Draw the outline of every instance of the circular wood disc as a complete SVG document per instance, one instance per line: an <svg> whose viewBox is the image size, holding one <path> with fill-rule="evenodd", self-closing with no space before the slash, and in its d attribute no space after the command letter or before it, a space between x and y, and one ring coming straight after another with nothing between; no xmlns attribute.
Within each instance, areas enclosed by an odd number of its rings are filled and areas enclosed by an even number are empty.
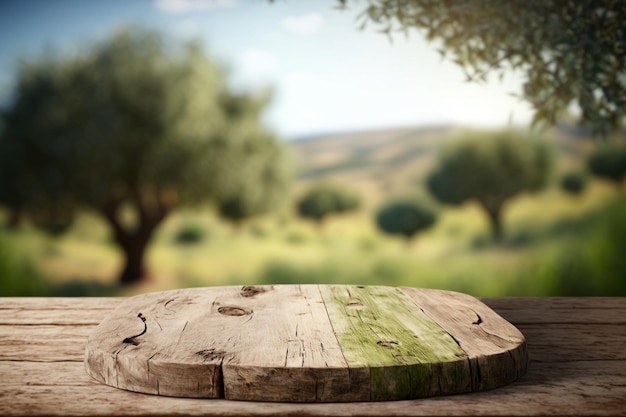
<svg viewBox="0 0 626 417"><path fill-rule="evenodd" d="M264 401L299 402L374 401L409 399L490 389L512 382L526 372L528 361L524 337L517 329L477 299L464 294L439 290L374 286L326 285L276 285L259 286L198 288L151 293L130 298L104 319L89 337L85 353L85 366L89 375L105 384L132 391L169 396Z"/></svg>

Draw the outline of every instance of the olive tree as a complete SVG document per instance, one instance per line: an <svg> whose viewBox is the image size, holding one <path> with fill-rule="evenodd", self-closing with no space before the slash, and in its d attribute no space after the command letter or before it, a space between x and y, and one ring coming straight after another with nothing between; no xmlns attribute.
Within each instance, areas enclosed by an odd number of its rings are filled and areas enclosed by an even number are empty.
<svg viewBox="0 0 626 417"><path fill-rule="evenodd" d="M218 205L249 192L256 209L268 209L286 189L289 181L284 165L284 154L277 139L260 125L259 114L267 100L252 94L235 94L227 89L224 74L196 42L177 44L152 31L126 29L72 57L42 58L23 65L12 103L3 113L3 130L0 141L0 155L4 165L0 183L0 204L26 214L44 224L67 221L77 210L89 209L100 215L110 226L114 240L126 258L118 281L124 284L139 282L145 275L144 253L155 229L167 215L180 205L212 201ZM134 213L135 222L125 221L122 211ZM243 215L253 214L249 209Z"/></svg>
<svg viewBox="0 0 626 417"><path fill-rule="evenodd" d="M304 218L309 218L321 224L326 217L332 214L338 214L358 210L360 207L360 199L359 195L347 188L336 184L321 183L313 186L297 201L297 210L299 215Z"/></svg>
<svg viewBox="0 0 626 417"><path fill-rule="evenodd" d="M507 202L516 195L526 191L537 191L547 184L552 170L553 156L545 142L518 131L506 130L495 132L469 132L459 139L448 143L440 152L437 167L427 176L427 186L431 193L442 203L458 205L470 200L476 201L488 215L494 240L498 241L502 239L502 212Z"/></svg>
<svg viewBox="0 0 626 417"><path fill-rule="evenodd" d="M231 118L235 117L237 122L234 129L241 141L224 143L228 147L222 151L220 160L215 162L220 172L227 173L214 188L213 194L218 213L224 219L236 224L252 217L266 213L278 205L286 195L294 170L290 162L291 158L286 148L280 144L271 133L259 131L258 122L261 110L269 101L269 96L262 96L254 100L246 96L230 95L226 97L222 96L221 101L231 115Z"/></svg>
<svg viewBox="0 0 626 417"><path fill-rule="evenodd" d="M390 35L398 31L408 33L414 28L435 44L442 56L448 57L465 71L468 81L483 81L491 74L503 75L515 71L523 76L523 90L519 95L534 108L534 123L543 122L553 125L561 114L574 104L578 109L581 123L592 127L595 133L606 136L624 124L626 108L626 9L622 0L563 0L555 1L533 0L446 0L368 0L365 4L354 1L339 0L340 4L362 8L361 18L362 26L373 25L379 30Z"/></svg>
<svg viewBox="0 0 626 417"><path fill-rule="evenodd" d="M420 232L431 227L436 222L437 216L437 212L433 204L422 198L422 199L412 196L405 196L391 199L383 204L376 214L376 223L379 229L385 233L404 237L407 241L411 241Z"/></svg>

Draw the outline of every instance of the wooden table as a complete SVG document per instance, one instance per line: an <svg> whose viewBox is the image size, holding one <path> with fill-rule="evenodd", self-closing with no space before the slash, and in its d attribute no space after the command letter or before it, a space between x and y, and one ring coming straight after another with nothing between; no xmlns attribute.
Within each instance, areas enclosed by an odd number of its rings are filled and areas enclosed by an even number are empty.
<svg viewBox="0 0 626 417"><path fill-rule="evenodd" d="M529 372L522 379L507 386L490 391L409 401L324 404L295 404L173 398L133 393L103 385L88 377L84 370L83 359L86 340L97 324L121 302L123 298L2 298L0 302L0 415L313 415L626 415L626 298L489 298L481 300L520 329L526 337L531 361Z"/></svg>

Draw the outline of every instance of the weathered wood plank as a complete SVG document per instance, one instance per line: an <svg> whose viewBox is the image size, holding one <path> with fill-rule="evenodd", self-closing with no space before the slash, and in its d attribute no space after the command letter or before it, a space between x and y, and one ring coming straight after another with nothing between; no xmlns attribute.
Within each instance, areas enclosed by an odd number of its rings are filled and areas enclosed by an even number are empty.
<svg viewBox="0 0 626 417"><path fill-rule="evenodd" d="M569 309L547 310L542 310L534 309L520 310L521 309L507 310L502 309L496 310L503 318L518 327L527 324L533 325L542 324L603 324L626 325L626 309L609 310L607 309Z"/></svg>
<svg viewBox="0 0 626 417"><path fill-rule="evenodd" d="M229 290L223 287L194 298L188 290L178 290L165 293L148 293L128 299L96 327L95 331L89 336L85 350L85 363L88 373L98 381L123 389L150 394L207 398L219 398L223 396L221 365L225 353L218 346L212 346L210 338L219 338L222 329L215 325L215 321L205 320L206 314L217 311L216 298ZM188 326L195 328L198 322L202 325L206 323L206 335L200 340L196 340L203 334L197 334L189 348L181 349L179 345ZM233 318L232 325L236 326L249 319L247 315L240 314L227 316Z"/></svg>
<svg viewBox="0 0 626 417"><path fill-rule="evenodd" d="M583 325L577 324L543 324L541 325L519 325L519 329L523 332L527 340L529 354L532 362L540 361L553 363L575 361L604 360L626 360L626 327L622 325L606 324Z"/></svg>
<svg viewBox="0 0 626 417"><path fill-rule="evenodd" d="M26 297L22 298L12 297L0 298L0 325L22 325L35 324L66 325L97 325L121 303L125 298L118 297L104 298L60 298Z"/></svg>
<svg viewBox="0 0 626 417"><path fill-rule="evenodd" d="M211 415L216 416L249 415L326 415L330 416L377 415L564 415L622 415L626 405L626 361L600 361L555 364L534 364L526 376L519 381L498 389L469 394L417 400L367 403L303 404L242 402L238 401L185 399L137 394L101 385L75 386L66 385L42 384L46 372L42 371L38 376L22 372L28 376L23 382L12 385L0 384L0 415ZM74 375L81 379L82 364L74 363L75 369L67 371L67 379L75 379ZM45 363L39 366L52 367L57 364ZM21 371L17 369L6 375ZM62 384L62 378L57 378L58 382Z"/></svg>
<svg viewBox="0 0 626 417"><path fill-rule="evenodd" d="M520 323L526 323L531 314L537 315L537 322L517 326L525 335L533 362L526 376L510 385L494 390L470 394L419 400L370 403L314 404L259 403L216 400L200 400L159 397L132 393L105 386L90 379L83 371L82 351L87 335L95 326L32 325L16 326L0 326L0 356L10 360L0 362L0 415L248 415L565 415L622 415L626 407L626 359L623 349L626 340L626 326L614 324L626 307L626 298L514 298L482 300L514 324L513 315L524 318ZM89 315L90 302L73 298L60 300L78 313L82 309ZM36 299L35 303L44 311L46 299ZM38 360L69 360L77 362L30 362ZM7 299L0 299L0 318L3 314L3 302ZM595 321L601 321L598 325L589 323L590 313ZM17 310L22 299L12 299ZM74 335L64 342L63 334ZM116 306L114 300L109 312ZM45 349L50 342L52 349Z"/></svg>
<svg viewBox="0 0 626 417"><path fill-rule="evenodd" d="M461 293L448 291L419 289L405 287L400 289L409 296L424 313L451 335L467 355L470 369L471 389L475 391L498 387L516 380L527 372L528 356L524 337L520 331L476 298ZM450 308L451 303L455 308Z"/></svg>
<svg viewBox="0 0 626 417"><path fill-rule="evenodd" d="M365 368L349 369L328 317L318 285L295 286L254 287L264 290L257 296L248 296L238 304L255 311L254 317L249 321L250 327L245 329L233 329L236 333L236 354L225 360L223 366L225 399L299 402L356 401L369 399L369 372ZM232 342L224 339L223 348L232 350Z"/></svg>
<svg viewBox="0 0 626 417"><path fill-rule="evenodd" d="M87 307L81 308L49 310L40 309L36 310L18 309L4 309L0 310L0 325L71 325L75 326L80 325L96 326L109 314L114 310L113 308L105 309L96 309L92 310Z"/></svg>
<svg viewBox="0 0 626 417"><path fill-rule="evenodd" d="M253 289L244 297L224 297L218 301L226 305L234 305L255 312L249 322L240 328L229 327L219 342L222 349L231 353L223 362L224 389L225 399L308 402L333 400L338 401L359 400L369 393L365 374L348 370L339 345L334 335L317 286L296 286L244 287ZM343 369L338 373L331 370Z"/></svg>
<svg viewBox="0 0 626 417"><path fill-rule="evenodd" d="M43 325L15 325L11 326L1 325L0 330L0 360L56 361L72 360L77 361L82 361L84 357L84 348L88 337L95 327L87 326L65 326Z"/></svg>
<svg viewBox="0 0 626 417"><path fill-rule="evenodd" d="M530 298L526 297L510 298L487 298L482 300L504 318L515 325L526 324L557 323L568 324L626 324L626 305L623 298L615 297L546 297Z"/></svg>
<svg viewBox="0 0 626 417"><path fill-rule="evenodd" d="M6 361L0 360L0 387L41 386L54 388L60 386L93 386L96 390L103 385L89 376L86 372L82 361L37 362L25 361Z"/></svg>
<svg viewBox="0 0 626 417"><path fill-rule="evenodd" d="M162 395L210 398L219 398L274 401L345 401L370 398L365 370L348 369L330 324L317 286L266 286L262 287L223 287L200 290L196 289L150 294L129 299L99 326L89 340L86 355L87 366L92 376L98 380L120 388ZM140 314L145 323L146 334L128 338L141 332L142 322L136 317Z"/></svg>
<svg viewBox="0 0 626 417"><path fill-rule="evenodd" d="M478 298L494 310L521 310L525 311L532 310L548 311L557 310L571 310L575 311L592 309L593 310L625 310L626 306L624 302L624 297L483 297Z"/></svg>
<svg viewBox="0 0 626 417"><path fill-rule="evenodd" d="M332 286L320 286L321 291L336 335L340 342L346 360L351 368L369 367L371 375L371 400L381 400L415 398L448 393L466 392L471 390L471 373L466 354L448 333L429 318L399 289L390 287Z"/></svg>

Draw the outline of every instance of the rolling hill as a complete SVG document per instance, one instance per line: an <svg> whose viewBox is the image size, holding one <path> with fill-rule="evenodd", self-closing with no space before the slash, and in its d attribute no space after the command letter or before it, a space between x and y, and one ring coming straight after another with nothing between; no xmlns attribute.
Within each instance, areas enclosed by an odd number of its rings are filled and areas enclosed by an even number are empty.
<svg viewBox="0 0 626 417"><path fill-rule="evenodd" d="M299 139L290 143L297 158L298 170L298 189L304 188L310 183L320 181L340 182L354 187L362 194L367 205L375 205L387 196L419 189L425 176L433 166L439 149L448 138L463 131L463 128L451 125L438 125L434 126L406 127L391 129L321 135ZM558 161L560 170L576 169L581 167L585 155L592 143L586 136L581 136L579 131L569 126L561 126L546 131L544 135L547 140L553 143L559 156Z"/></svg>

